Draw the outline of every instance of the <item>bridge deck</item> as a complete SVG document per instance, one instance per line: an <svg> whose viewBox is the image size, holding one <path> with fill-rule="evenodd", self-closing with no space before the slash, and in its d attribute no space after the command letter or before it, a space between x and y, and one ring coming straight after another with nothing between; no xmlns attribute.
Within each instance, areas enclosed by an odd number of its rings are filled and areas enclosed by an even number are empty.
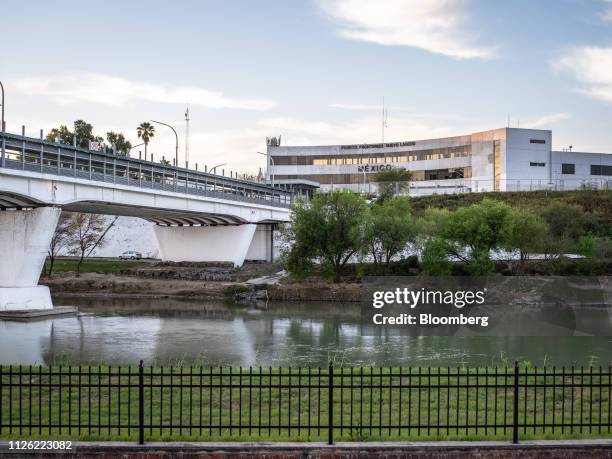
<svg viewBox="0 0 612 459"><path fill-rule="evenodd" d="M207 196L286 208L291 204L293 196L290 192L257 183L174 166L167 166L150 161L83 149L76 147L18 135L0 132L0 142L2 146L1 168L29 171L144 188Z"/></svg>

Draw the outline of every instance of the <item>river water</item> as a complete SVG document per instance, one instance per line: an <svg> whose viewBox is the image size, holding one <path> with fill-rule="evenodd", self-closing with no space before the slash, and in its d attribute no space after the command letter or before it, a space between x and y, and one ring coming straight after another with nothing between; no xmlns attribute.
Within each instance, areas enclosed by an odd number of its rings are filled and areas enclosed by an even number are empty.
<svg viewBox="0 0 612 459"><path fill-rule="evenodd" d="M142 359L148 365L172 365L293 366L325 366L330 359L337 365L412 366L509 366L516 360L534 365L563 366L609 366L612 362L612 338L571 336L555 337L493 337L473 336L451 337L398 335L394 330L384 331L376 336L363 336L365 327L358 306L351 304L271 304L267 310L231 304L165 299L140 299L86 298L55 299L56 304L78 305L83 315L30 322L0 321L0 364L136 364Z"/></svg>

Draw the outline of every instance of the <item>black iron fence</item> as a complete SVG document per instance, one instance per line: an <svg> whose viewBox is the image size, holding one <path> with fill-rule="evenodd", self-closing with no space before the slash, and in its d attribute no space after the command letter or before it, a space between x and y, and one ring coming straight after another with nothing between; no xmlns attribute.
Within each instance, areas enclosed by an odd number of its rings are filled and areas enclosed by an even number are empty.
<svg viewBox="0 0 612 459"><path fill-rule="evenodd" d="M517 363L511 368L333 368L244 369L201 367L144 367L141 362L140 367L84 367L0 366L0 438L42 437L95 439L168 440L325 440L332 444L336 440L466 439L486 438L508 439L574 436L609 436L611 431L612 368L521 368Z"/></svg>

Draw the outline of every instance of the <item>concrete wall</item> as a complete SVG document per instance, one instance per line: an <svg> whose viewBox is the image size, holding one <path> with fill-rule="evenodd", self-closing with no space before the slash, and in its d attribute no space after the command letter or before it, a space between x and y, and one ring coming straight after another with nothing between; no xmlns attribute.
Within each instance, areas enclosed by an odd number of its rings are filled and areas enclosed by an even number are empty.
<svg viewBox="0 0 612 459"><path fill-rule="evenodd" d="M441 442L345 442L334 445L327 445L323 442L285 443L205 443L174 443L161 442L146 444L141 446L131 442L73 442L73 450L69 455L74 458L126 459L135 458L196 458L200 459L217 458L233 458L301 459L318 458L332 459L351 458L418 459L435 458L456 459L479 458L508 459L533 459L546 458L571 459L579 457L586 458L612 458L612 447L609 440L567 440L563 441L535 441L522 443L515 445L504 441ZM40 451L30 451L27 456L34 458L54 458L65 457L66 452ZM9 458L23 457L22 451L15 454L8 450L7 442L0 442L4 457Z"/></svg>
<svg viewBox="0 0 612 459"><path fill-rule="evenodd" d="M552 133L550 130L510 129L508 129L507 146L505 161L506 170L505 179L510 182L531 180L545 182L551 179L551 155ZM545 140L545 144L531 143L531 139ZM530 162L539 163L544 163L544 166L531 166Z"/></svg>
<svg viewBox="0 0 612 459"><path fill-rule="evenodd" d="M154 231L158 244L160 258L165 261L220 262L230 262L239 267L243 264L252 241L257 225L252 224L235 226L183 227L170 227L155 225Z"/></svg>
<svg viewBox="0 0 612 459"><path fill-rule="evenodd" d="M257 225L257 227L246 255L245 259L251 261L273 261L274 256L272 252L272 229L271 225Z"/></svg>
<svg viewBox="0 0 612 459"><path fill-rule="evenodd" d="M52 303L48 288L44 286L37 286L51 240L55 230L61 209L52 207L46 207L30 210L9 210L0 212L0 311L28 309L52 309Z"/></svg>
<svg viewBox="0 0 612 459"><path fill-rule="evenodd" d="M3 260L0 264L0 287L33 287L37 285L47 253L51 239L54 233L60 213L60 209L51 207L20 211L0 211L0 255Z"/></svg>
<svg viewBox="0 0 612 459"><path fill-rule="evenodd" d="M609 182L612 188L612 176L594 176L590 174L591 165L603 165L612 166L612 154L598 153L574 152L552 151L552 175L554 180L559 182L565 187L575 188L595 182ZM575 174L562 174L562 163L569 163L575 165Z"/></svg>

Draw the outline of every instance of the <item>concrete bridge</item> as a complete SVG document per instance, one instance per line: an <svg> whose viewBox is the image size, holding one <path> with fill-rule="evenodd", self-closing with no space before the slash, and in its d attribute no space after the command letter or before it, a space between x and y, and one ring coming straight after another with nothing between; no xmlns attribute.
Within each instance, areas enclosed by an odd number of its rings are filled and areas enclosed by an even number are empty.
<svg viewBox="0 0 612 459"><path fill-rule="evenodd" d="M162 259L172 261L227 261L239 266L247 259L271 260L274 224L289 221L292 193L261 184L143 160L88 150L20 135L0 133L1 152L0 165L0 310L52 308L48 289L37 284L61 210L138 217L155 223L154 231Z"/></svg>

